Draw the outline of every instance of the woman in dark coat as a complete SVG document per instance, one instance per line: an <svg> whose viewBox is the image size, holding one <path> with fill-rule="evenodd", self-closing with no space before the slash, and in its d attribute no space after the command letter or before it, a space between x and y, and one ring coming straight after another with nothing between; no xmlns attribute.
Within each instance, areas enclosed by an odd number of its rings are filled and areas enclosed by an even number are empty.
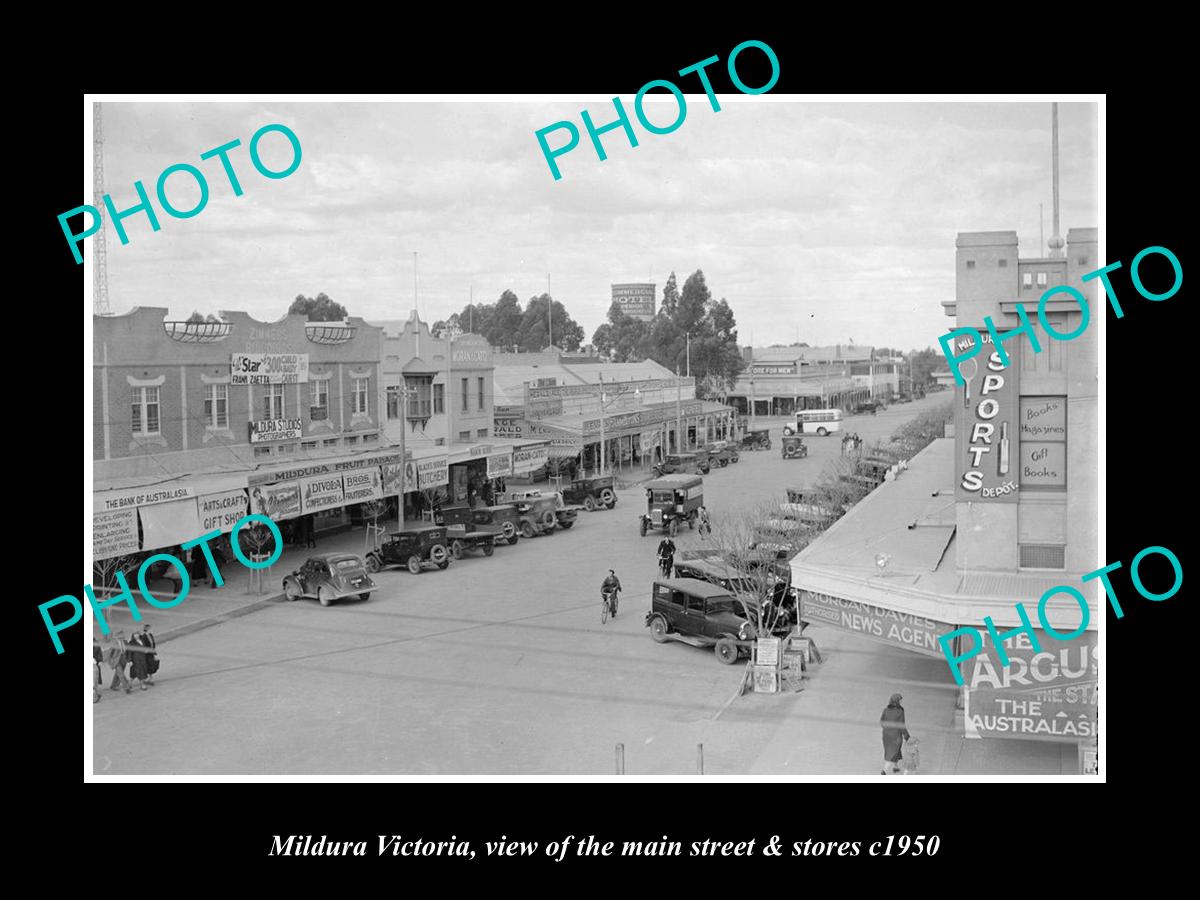
<svg viewBox="0 0 1200 900"><path fill-rule="evenodd" d="M148 641L144 641L143 634L134 632L129 642L130 678L139 682L141 691L147 690L146 683L150 676L148 661Z"/></svg>
<svg viewBox="0 0 1200 900"><path fill-rule="evenodd" d="M901 705L902 695L897 693L892 695L888 704L881 716L882 736L884 752L882 774L886 775L899 770L903 741L910 737L905 725L905 713Z"/></svg>

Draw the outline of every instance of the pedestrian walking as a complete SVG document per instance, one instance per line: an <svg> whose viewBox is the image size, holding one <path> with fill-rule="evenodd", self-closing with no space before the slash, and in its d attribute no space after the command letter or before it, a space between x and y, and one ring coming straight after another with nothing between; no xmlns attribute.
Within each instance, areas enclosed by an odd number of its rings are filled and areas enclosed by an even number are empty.
<svg viewBox="0 0 1200 900"><path fill-rule="evenodd" d="M670 577L673 567L673 559L676 551L676 547L672 539L668 536L663 539L658 546L658 560L663 577Z"/></svg>
<svg viewBox="0 0 1200 900"><path fill-rule="evenodd" d="M93 661L94 665L93 678L93 703L99 702L102 698L100 690L102 683L101 663L103 659L103 652L97 639L93 635Z"/></svg>
<svg viewBox="0 0 1200 900"><path fill-rule="evenodd" d="M135 632L130 639L128 647L130 666L130 680L138 682L140 689L144 691L148 689L146 682L148 673L146 649L148 645L143 640L143 633Z"/></svg>
<svg viewBox="0 0 1200 900"><path fill-rule="evenodd" d="M711 535L711 526L709 514L706 507L702 505L698 510L699 520L699 532L701 536Z"/></svg>
<svg viewBox="0 0 1200 900"><path fill-rule="evenodd" d="M131 692L132 685L125 671L125 667L128 663L128 645L123 631L117 631L107 637L104 653L105 662L114 670L113 679L109 690L118 690L122 688L127 694Z"/></svg>
<svg viewBox="0 0 1200 900"><path fill-rule="evenodd" d="M910 735L906 728L904 710L901 705L902 695L896 692L891 697L887 706L882 713L880 721L882 729L883 751L883 766L881 775L892 774L900 770L901 765L903 740L908 740Z"/></svg>
<svg viewBox="0 0 1200 900"><path fill-rule="evenodd" d="M150 623L146 623L143 627L142 640L143 646L147 648L145 652L146 654L147 669L148 675L146 683L154 687L154 682L153 678L159 668L159 662L156 650L157 642L155 637L152 632Z"/></svg>

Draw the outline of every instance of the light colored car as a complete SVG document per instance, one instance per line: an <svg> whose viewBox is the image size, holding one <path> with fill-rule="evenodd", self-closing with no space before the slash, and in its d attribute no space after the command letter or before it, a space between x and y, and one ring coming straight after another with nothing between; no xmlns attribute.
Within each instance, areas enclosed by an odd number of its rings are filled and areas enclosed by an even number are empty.
<svg viewBox="0 0 1200 900"><path fill-rule="evenodd" d="M283 579L284 593L288 600L298 600L304 597L317 599L323 606L329 606L336 600L349 596L356 596L361 600L367 600L375 585L367 572L363 559L353 554L332 552L309 557L301 567Z"/></svg>

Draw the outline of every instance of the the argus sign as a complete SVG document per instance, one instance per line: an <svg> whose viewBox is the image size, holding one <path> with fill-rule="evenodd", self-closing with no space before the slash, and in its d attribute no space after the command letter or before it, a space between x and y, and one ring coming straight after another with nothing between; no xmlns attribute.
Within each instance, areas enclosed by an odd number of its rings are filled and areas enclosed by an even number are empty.
<svg viewBox="0 0 1200 900"><path fill-rule="evenodd" d="M670 134L682 126L687 114L687 102L679 87L669 80L658 79L646 82L637 93L634 103L635 116L646 131L656 135ZM780 73L779 61L774 51L765 43L757 40L746 40L731 50L727 63L728 74L735 87L744 94L757 95L768 91L777 83ZM575 123L563 120L552 124L534 133L555 181L562 178L556 159L571 151L579 144L580 135ZM631 147L638 147L638 138L620 97L614 97L612 101L616 109L616 119L597 128L587 110L581 111L581 118L600 161L608 158L599 136L617 129L623 129ZM736 62L739 54L753 47L765 55L771 66L772 75L764 85L757 87L747 86L739 76ZM644 99L647 92L654 89L668 90L674 97L678 107L675 120L667 125L656 124L650 121L644 108ZM721 109L705 68L720 61L715 55L678 71L679 76L696 73L705 91L712 109L715 113ZM567 141L552 151L546 136L557 130L565 130L568 135Z"/></svg>
<svg viewBox="0 0 1200 900"><path fill-rule="evenodd" d="M156 191L159 204L166 213L174 218L184 219L196 216L206 207L209 199L209 186L202 171L196 166L186 163L176 163L164 169L157 178ZM301 160L301 145L296 135L287 125L269 124L258 129L250 139L249 154L254 167L263 177L282 180L297 170ZM78 265L84 261L78 245L84 239L97 233L103 225L103 216L97 207L85 204L57 216L58 221ZM162 229L142 180L136 180L132 186L140 202L119 212L110 195L106 193L101 200L123 246L130 242L122 221L139 212L145 213L153 231ZM291 145L292 162L281 170L270 169L264 164L259 151L260 140L274 131L282 134ZM169 178L176 173L194 180L199 192L197 201L191 209L179 209L168 199L166 187ZM241 196L244 192L229 156L230 152L242 145L239 138L199 154L202 161L218 158L235 196ZM82 213L92 216L91 224L79 233L73 233L66 220Z"/></svg>

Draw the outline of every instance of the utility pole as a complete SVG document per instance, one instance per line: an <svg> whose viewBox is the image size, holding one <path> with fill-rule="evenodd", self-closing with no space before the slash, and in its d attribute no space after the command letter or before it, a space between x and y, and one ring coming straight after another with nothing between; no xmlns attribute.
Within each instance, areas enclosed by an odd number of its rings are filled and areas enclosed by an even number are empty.
<svg viewBox="0 0 1200 900"><path fill-rule="evenodd" d="M686 335L686 377L690 377L690 331Z"/></svg>
<svg viewBox="0 0 1200 900"><path fill-rule="evenodd" d="M676 448L677 453L683 452L682 427L681 402L681 390L682 380L677 374L677 399Z"/></svg>
<svg viewBox="0 0 1200 900"><path fill-rule="evenodd" d="M413 277L414 287L414 310L418 312L418 318L419 314L417 280L417 251L413 251L414 263Z"/></svg>
<svg viewBox="0 0 1200 900"><path fill-rule="evenodd" d="M548 320L548 327L549 345L553 347L552 324L552 314L553 310L552 306L553 302L550 291L550 272L547 275Z"/></svg>
<svg viewBox="0 0 1200 900"><path fill-rule="evenodd" d="M102 223L92 240L93 290L94 315L111 316L108 294L105 230ZM104 191L103 136L101 103L97 102L94 106L94 204L97 209L104 209L102 199Z"/></svg>
<svg viewBox="0 0 1200 900"><path fill-rule="evenodd" d="M600 424L600 477L603 477L605 473L606 449L605 444L605 403L603 375L600 371L599 380L600 387L599 402Z"/></svg>

